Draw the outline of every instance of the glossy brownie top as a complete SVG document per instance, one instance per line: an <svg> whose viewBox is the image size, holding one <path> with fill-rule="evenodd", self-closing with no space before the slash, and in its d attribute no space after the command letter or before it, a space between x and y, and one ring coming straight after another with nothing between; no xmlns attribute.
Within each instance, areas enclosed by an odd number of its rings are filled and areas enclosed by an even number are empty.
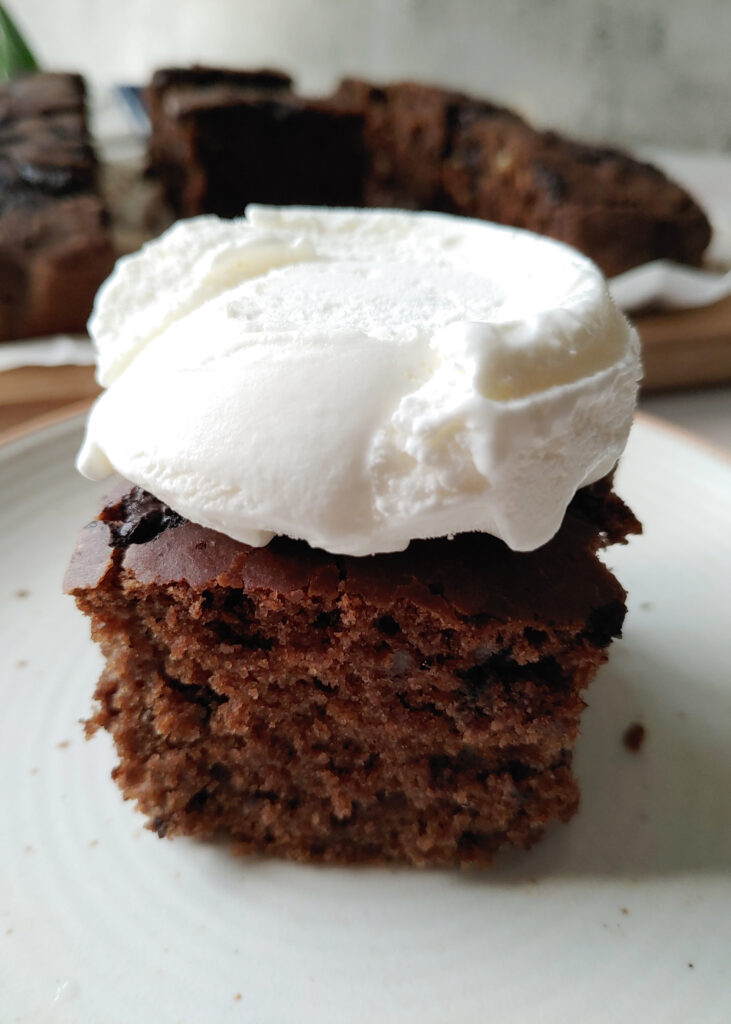
<svg viewBox="0 0 731 1024"><path fill-rule="evenodd" d="M449 619L482 616L568 623L586 618L595 609L607 609L601 630L615 636L617 624L610 622L612 606L623 617L625 592L595 555L599 548L641 531L638 521L612 490L609 477L579 491L571 503L559 533L547 544L533 552L513 552L501 541L487 534L476 533L413 542L406 551L364 557L338 556L285 537L276 537L268 546L256 549L184 519L149 493L120 480L96 517L83 531L63 583L68 593L117 586L120 580L134 580L136 587L158 588L180 583L197 592L217 587L328 597L344 591L375 605L391 605L397 596Z"/></svg>

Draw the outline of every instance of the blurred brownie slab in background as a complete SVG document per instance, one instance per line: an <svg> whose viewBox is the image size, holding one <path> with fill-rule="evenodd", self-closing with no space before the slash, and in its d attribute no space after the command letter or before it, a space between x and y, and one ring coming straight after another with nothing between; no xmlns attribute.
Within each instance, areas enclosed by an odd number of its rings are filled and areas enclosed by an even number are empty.
<svg viewBox="0 0 731 1024"><path fill-rule="evenodd" d="M584 145L533 128L514 112L456 92L408 82L382 86L347 78L329 99L299 97L288 75L272 70L242 71L196 67L158 70L145 94L150 114L149 171L159 181L175 216L242 214L248 202L431 209L491 220L533 230L572 244L595 260L609 277L659 257L697 266L711 237L708 220L693 199L660 171L617 150ZM89 133L84 80L75 74L35 73L0 85L0 340L84 329L97 287L109 273L117 253L99 180L99 165ZM160 230L151 221L132 246Z"/></svg>
<svg viewBox="0 0 731 1024"><path fill-rule="evenodd" d="M177 216L189 216L205 212L232 217L242 213L247 202L348 206L361 205L362 153L362 117L358 112L326 102L304 99L293 92L291 79L282 73L266 70L246 72L197 67L167 69L156 72L147 93L151 127L149 154L151 171L163 181L169 201Z"/></svg>
<svg viewBox="0 0 731 1024"><path fill-rule="evenodd" d="M455 92L407 81L384 86L346 78L331 97L320 100L303 99L293 92L291 79L277 71L242 72L198 67L157 71L147 92L151 118L150 170L162 180L176 216L212 213L227 216L241 215L248 203L375 206L436 210L487 219L539 232L575 246L595 260L609 277L660 257L697 266L712 234L706 216L691 197L656 168L615 149L587 146L532 127L513 111Z"/></svg>
<svg viewBox="0 0 731 1024"><path fill-rule="evenodd" d="M617 149L581 144L549 131L536 130L513 111L465 95L407 82L381 88L346 79L336 95L365 113L367 146L366 195L380 205L437 209L524 228L570 244L595 260L608 277L658 258L698 265L712 233L706 216L691 197L656 168Z"/></svg>
<svg viewBox="0 0 731 1024"><path fill-rule="evenodd" d="M108 227L108 215L98 189L98 162L89 134L86 110L86 91L83 79L76 74L38 73L0 84L0 340L84 329L97 288L111 270L115 255Z"/></svg>

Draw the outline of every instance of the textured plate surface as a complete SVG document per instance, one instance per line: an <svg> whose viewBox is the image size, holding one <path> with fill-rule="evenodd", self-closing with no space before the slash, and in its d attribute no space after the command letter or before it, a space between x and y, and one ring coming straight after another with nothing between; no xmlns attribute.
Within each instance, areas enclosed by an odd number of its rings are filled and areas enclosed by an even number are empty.
<svg viewBox="0 0 731 1024"><path fill-rule="evenodd" d="M728 1022L731 1002L727 971L731 936L731 686L728 651L731 593L731 464L685 435L638 420L619 477L619 489L645 523L646 534L608 555L631 596L625 635L592 688L576 763L583 793L582 812L569 826L556 827L531 854L506 854L491 873L323 869L233 858L223 846L184 840L162 841L148 831L108 778L114 755L106 734L85 743L79 720L86 716L101 659L89 639L87 622L60 592L62 574L79 527L90 518L99 488L77 478L71 464L82 432L77 418L0 449L0 601L3 633L0 648L0 1021L4 1024L225 1024L230 1021L269 1024L501 1022ZM637 754L626 751L621 734L633 722L644 723L647 738Z"/></svg>

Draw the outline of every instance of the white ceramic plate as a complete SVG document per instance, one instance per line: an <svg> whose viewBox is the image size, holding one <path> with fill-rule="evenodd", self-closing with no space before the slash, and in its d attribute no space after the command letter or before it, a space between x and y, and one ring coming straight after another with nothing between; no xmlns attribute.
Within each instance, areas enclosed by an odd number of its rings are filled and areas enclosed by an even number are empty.
<svg viewBox="0 0 731 1024"><path fill-rule="evenodd" d="M631 593L625 635L592 688L576 765L583 789L582 811L569 826L557 826L531 854L508 853L487 873L315 868L233 858L223 846L184 840L162 841L148 831L108 778L114 756L106 734L85 743L79 720L87 715L100 658L89 639L87 622L60 592L61 576L78 529L91 516L98 490L75 476L71 462L81 436L78 418L28 437L0 450L0 606L2 614L0 697L0 1022L37 1024L308 1024L583 1022L728 1022L731 1018L731 660L731 463L679 433L642 418L635 426L618 485L645 524L646 535L610 552L609 560ZM635 720L646 725L646 743L635 755L624 748L621 733Z"/></svg>

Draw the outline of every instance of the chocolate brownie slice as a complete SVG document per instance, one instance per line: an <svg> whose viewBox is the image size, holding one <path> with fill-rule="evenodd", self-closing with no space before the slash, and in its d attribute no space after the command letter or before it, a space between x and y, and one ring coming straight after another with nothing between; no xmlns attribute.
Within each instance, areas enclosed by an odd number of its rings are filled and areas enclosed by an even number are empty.
<svg viewBox="0 0 731 1024"><path fill-rule="evenodd" d="M360 204L362 180L362 119L358 113L294 95L289 77L274 71L241 72L196 66L190 69L174 68L156 72L147 93L151 125L149 156L150 173L162 179L170 205L178 216L212 213L230 217L241 215L249 202L343 206Z"/></svg>
<svg viewBox="0 0 731 1024"><path fill-rule="evenodd" d="M87 127L84 79L74 74L40 73L0 84L0 340L84 329L98 286L111 271L115 255L108 228L108 215L98 190L98 165Z"/></svg>
<svg viewBox="0 0 731 1024"><path fill-rule="evenodd" d="M618 274L633 266L661 258L698 265L711 238L710 224L694 200L653 165L637 161L619 149L582 145L550 132L539 132L514 116L471 110L460 116L443 169L443 188L453 211L536 231L572 245L593 258L608 277Z"/></svg>
<svg viewBox="0 0 731 1024"><path fill-rule="evenodd" d="M436 210L486 219L537 231L575 246L595 260L608 276L660 257L698 265L711 237L708 219L689 195L658 170L618 150L588 146L533 128L512 111L461 93L406 81L383 86L356 79L345 79L331 98L317 101L296 97L290 79L276 72L238 72L197 68L158 71L148 92L152 126L150 167L165 183L169 200L178 217L207 212L230 216L241 214L250 201L278 204L357 205Z"/></svg>
<svg viewBox="0 0 731 1024"><path fill-rule="evenodd" d="M335 99L364 113L368 157L364 194L375 205L435 209L521 227L567 242L594 259L609 277L658 257L698 265L712 235L707 217L691 197L656 168L617 149L589 146L532 127L513 111L461 94L409 82L397 83L381 88L356 80L344 80Z"/></svg>
<svg viewBox="0 0 731 1024"><path fill-rule="evenodd" d="M64 583L90 620L107 662L96 691L98 706L88 730L105 727L113 736L120 759L113 776L161 836L225 834L240 850L305 860L385 862L404 861L419 865L488 864L502 845L531 846L551 821L567 821L578 807L578 788L570 765L586 688L623 623L625 592L597 556L598 549L640 529L606 479L577 493L556 536L537 552L517 553L486 533L414 542L404 552L359 558L335 556L283 537L255 549L185 520L146 492L123 483L82 535Z"/></svg>

